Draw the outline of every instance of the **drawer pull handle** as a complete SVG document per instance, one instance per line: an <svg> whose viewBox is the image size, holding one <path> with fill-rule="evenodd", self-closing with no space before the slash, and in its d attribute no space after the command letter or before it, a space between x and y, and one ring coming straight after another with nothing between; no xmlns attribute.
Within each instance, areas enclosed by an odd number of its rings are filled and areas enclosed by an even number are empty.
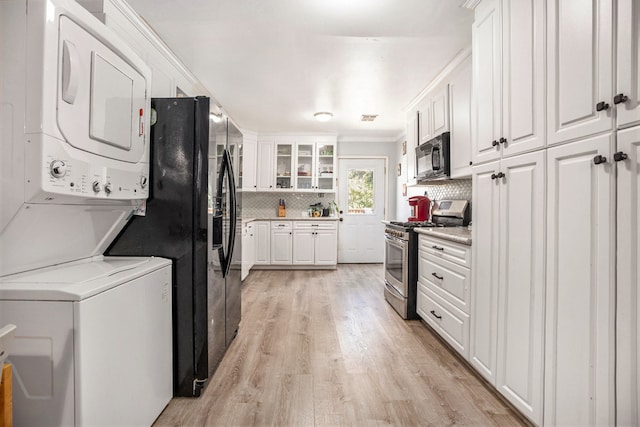
<svg viewBox="0 0 640 427"><path fill-rule="evenodd" d="M436 314L435 311L436 310L431 310L430 312L434 317L438 319L442 319L442 316Z"/></svg>
<svg viewBox="0 0 640 427"><path fill-rule="evenodd" d="M432 274L432 276L433 276L440 280L443 280L443 277L442 276L438 276L434 271Z"/></svg>
<svg viewBox="0 0 640 427"><path fill-rule="evenodd" d="M444 251L444 248L436 246L437 245L433 245L432 248L439 251Z"/></svg>

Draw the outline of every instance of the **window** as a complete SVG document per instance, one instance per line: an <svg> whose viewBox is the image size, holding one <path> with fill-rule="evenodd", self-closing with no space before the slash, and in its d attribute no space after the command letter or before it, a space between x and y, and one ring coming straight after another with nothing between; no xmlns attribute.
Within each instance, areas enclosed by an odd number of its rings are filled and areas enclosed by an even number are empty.
<svg viewBox="0 0 640 427"><path fill-rule="evenodd" d="M374 186L373 169L348 169L348 214L353 214L357 215L362 214L372 214L375 212L374 199Z"/></svg>

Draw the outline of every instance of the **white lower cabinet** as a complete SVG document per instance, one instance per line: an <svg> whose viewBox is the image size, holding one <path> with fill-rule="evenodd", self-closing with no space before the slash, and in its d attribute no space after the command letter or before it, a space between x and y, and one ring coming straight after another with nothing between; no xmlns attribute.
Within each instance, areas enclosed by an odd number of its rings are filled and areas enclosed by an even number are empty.
<svg viewBox="0 0 640 427"><path fill-rule="evenodd" d="M294 221L293 240L293 264L314 265L335 265L337 262L337 225L335 221L327 222Z"/></svg>
<svg viewBox="0 0 640 427"><path fill-rule="evenodd" d="M292 264L292 225L291 221L273 221L271 225L271 264Z"/></svg>
<svg viewBox="0 0 640 427"><path fill-rule="evenodd" d="M254 258L254 265L269 265L271 262L270 240L271 240L271 221L254 221L254 228L255 247Z"/></svg>
<svg viewBox="0 0 640 427"><path fill-rule="evenodd" d="M256 251L255 242L254 225L253 221L248 223L244 224L243 228L242 241L242 246L241 279L243 280L248 276L250 269L253 267L255 256Z"/></svg>
<svg viewBox="0 0 640 427"><path fill-rule="evenodd" d="M419 234L419 241L417 305L416 310L420 317L429 325L446 341L468 361L469 355L469 303L471 247L435 237Z"/></svg>
<svg viewBox="0 0 640 427"><path fill-rule="evenodd" d="M545 157L544 150L505 159L473 168L473 212L473 290L471 294L471 320L470 363L504 396L535 424L542 424L544 313L544 245Z"/></svg>
<svg viewBox="0 0 640 427"><path fill-rule="evenodd" d="M547 265L546 296L544 425L615 425L614 371L615 361L615 287L614 266L615 248L613 241L615 226L615 167L611 157L613 135L609 133L548 149L548 193L546 259Z"/></svg>

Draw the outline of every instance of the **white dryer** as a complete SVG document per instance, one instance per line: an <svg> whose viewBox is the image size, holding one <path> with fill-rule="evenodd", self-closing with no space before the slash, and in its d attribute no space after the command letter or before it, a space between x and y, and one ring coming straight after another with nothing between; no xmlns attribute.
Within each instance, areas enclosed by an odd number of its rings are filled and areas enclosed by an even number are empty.
<svg viewBox="0 0 640 427"><path fill-rule="evenodd" d="M102 254L136 209L148 197L149 163L149 136L151 71L138 55L115 33L73 0L0 0L0 276Z"/></svg>
<svg viewBox="0 0 640 427"><path fill-rule="evenodd" d="M172 397L172 344L171 261L160 258L99 257L0 278L0 324L14 323L16 329L9 360L13 366L13 408L15 425L22 426L150 426Z"/></svg>

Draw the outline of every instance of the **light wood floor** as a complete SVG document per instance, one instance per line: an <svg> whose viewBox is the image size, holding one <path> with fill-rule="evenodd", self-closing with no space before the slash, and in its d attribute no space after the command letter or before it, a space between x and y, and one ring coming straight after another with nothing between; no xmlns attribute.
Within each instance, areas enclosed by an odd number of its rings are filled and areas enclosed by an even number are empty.
<svg viewBox="0 0 640 427"><path fill-rule="evenodd" d="M499 399L419 321L403 321L383 299L383 269L381 265L342 265L335 271L252 271L243 285L243 314L239 332L202 396L196 399L174 398L154 425L159 426L288 426L389 425L432 426L453 425L523 425L521 419Z"/></svg>

